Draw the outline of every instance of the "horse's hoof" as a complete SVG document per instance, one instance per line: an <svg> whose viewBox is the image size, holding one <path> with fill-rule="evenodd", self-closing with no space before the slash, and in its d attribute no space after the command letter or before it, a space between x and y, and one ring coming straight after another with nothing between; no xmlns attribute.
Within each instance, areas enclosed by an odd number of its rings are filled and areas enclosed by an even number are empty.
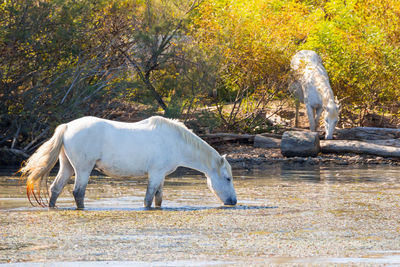
<svg viewBox="0 0 400 267"><path fill-rule="evenodd" d="M235 198L231 198L227 199L224 203L224 205L229 206L235 206L237 203L237 199Z"/></svg>

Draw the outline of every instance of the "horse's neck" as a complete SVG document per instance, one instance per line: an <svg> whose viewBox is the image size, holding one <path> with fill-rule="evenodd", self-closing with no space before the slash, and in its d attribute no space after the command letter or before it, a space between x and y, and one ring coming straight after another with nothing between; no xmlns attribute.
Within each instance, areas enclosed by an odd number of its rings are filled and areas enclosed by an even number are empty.
<svg viewBox="0 0 400 267"><path fill-rule="evenodd" d="M323 98L322 101L323 99L323 107L327 107L329 105L335 104L335 102L332 90L329 91L331 92L325 92L325 94L322 94Z"/></svg>
<svg viewBox="0 0 400 267"><path fill-rule="evenodd" d="M215 163L219 157L219 155L217 151L207 144L205 142L204 144L200 143L200 145L188 144L185 145L184 153L182 155L183 157L182 162L182 166L197 170L207 175L211 173L214 167Z"/></svg>

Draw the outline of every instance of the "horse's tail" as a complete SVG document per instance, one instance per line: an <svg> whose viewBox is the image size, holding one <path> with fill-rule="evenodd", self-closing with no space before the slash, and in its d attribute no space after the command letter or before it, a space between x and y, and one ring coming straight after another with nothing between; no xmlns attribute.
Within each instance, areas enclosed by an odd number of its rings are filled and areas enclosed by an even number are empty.
<svg viewBox="0 0 400 267"><path fill-rule="evenodd" d="M57 162L60 151L63 146L63 136L67 128L67 124L60 124L55 130L55 132L51 138L38 148L34 154L26 161L23 167L19 170L22 178L27 178L27 195L29 200L32 205L31 196L33 195L36 201L41 207L46 205L40 195L40 188L42 184L46 184L47 188L47 179L51 170ZM36 195L34 190L36 186Z"/></svg>

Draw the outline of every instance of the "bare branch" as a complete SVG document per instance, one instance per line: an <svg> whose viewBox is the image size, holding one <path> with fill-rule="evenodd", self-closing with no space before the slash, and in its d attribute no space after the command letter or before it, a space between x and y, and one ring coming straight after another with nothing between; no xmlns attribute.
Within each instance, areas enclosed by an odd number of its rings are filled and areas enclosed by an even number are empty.
<svg viewBox="0 0 400 267"><path fill-rule="evenodd" d="M23 148L23 151L26 151L35 143L41 138L49 131L50 127L47 127L38 135L27 145Z"/></svg>
<svg viewBox="0 0 400 267"><path fill-rule="evenodd" d="M13 138L13 140L11 145L11 149L13 149L15 146L16 145L18 136L21 129L21 125L19 125L15 134Z"/></svg>
<svg viewBox="0 0 400 267"><path fill-rule="evenodd" d="M75 73L75 77L69 88L64 96L61 101L60 104L63 104L66 98L74 86L80 75L81 71L79 68L79 66L77 66L77 69Z"/></svg>

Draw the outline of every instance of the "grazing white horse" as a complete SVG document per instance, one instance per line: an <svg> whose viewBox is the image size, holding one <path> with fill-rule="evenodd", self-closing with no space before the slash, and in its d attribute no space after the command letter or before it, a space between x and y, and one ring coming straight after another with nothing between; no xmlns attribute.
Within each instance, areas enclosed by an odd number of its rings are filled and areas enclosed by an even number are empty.
<svg viewBox="0 0 400 267"><path fill-rule="evenodd" d="M58 126L52 138L43 144L27 161L24 167L20 170L23 177L27 177L27 193L29 200L32 195L41 206L47 205L40 196L40 187L46 182L50 171L59 158L60 164L60 169L50 188L50 196L49 207L54 207L57 199L70 177L75 173L75 181L73 195L78 209L83 209L85 190L92 170L95 166L109 176L126 177L148 174L148 184L144 202L145 207L151 207L154 198L156 207L161 207L163 187L165 176L175 171L178 166L188 167L199 171L205 174L209 188L226 205L235 205L237 201L236 195L233 185L231 167L227 160L208 144L185 127L183 123L157 116L134 123L127 123L107 120L94 117L84 117Z"/></svg>
<svg viewBox="0 0 400 267"><path fill-rule="evenodd" d="M318 129L320 117L323 110L325 111L325 139L332 139L333 132L338 121L340 106L335 98L329 82L328 75L324 67L321 59L319 55L313 51L307 50L303 50L293 55L291 62L291 67L294 71L295 75L295 80L290 89L300 101L300 102L305 103L311 131L315 131Z"/></svg>

